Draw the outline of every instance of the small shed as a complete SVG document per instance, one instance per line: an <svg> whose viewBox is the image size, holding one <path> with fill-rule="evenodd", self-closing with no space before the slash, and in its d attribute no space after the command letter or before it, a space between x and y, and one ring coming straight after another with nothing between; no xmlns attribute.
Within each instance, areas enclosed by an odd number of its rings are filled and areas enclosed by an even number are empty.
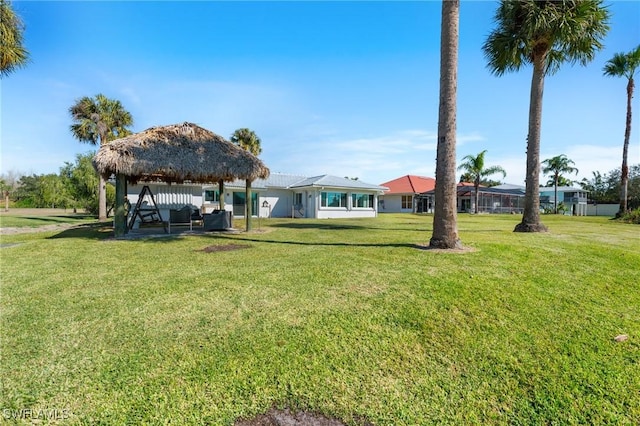
<svg viewBox="0 0 640 426"><path fill-rule="evenodd" d="M126 183L149 182L218 184L223 186L223 182L241 179L246 182L246 192L250 194L252 181L259 178L266 179L270 172L263 162L254 155L210 131L192 123L185 122L180 124L154 127L110 142L101 146L94 158L93 163L97 172L107 179L115 174L116 179L115 236L122 236L126 232L124 207L126 190ZM250 213L246 217L248 231L250 228Z"/></svg>

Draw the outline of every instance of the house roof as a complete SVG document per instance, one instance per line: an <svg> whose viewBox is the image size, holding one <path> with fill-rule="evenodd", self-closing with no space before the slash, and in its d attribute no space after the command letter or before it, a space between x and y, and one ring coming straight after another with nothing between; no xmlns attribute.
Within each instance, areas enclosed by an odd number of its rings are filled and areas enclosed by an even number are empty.
<svg viewBox="0 0 640 426"><path fill-rule="evenodd" d="M406 175L381 184L381 185L390 189L385 191L385 195L402 194L416 194L426 192L435 189L435 179L433 178L413 175Z"/></svg>
<svg viewBox="0 0 640 426"><path fill-rule="evenodd" d="M557 189L558 192L590 192L584 189L568 186L558 186ZM548 187L541 187L539 188L539 192L554 192L554 188L555 187L552 186Z"/></svg>
<svg viewBox="0 0 640 426"><path fill-rule="evenodd" d="M480 185L477 191L481 194L495 194L517 196L524 196L524 190L519 188L507 189L509 188L489 187L484 186ZM475 186L471 183L464 182L457 184L457 196L465 196L475 194ZM434 189L421 194L422 195L432 195L435 193L435 189Z"/></svg>
<svg viewBox="0 0 640 426"><path fill-rule="evenodd" d="M507 189L509 190L514 189L518 189L523 191L524 193L525 189L525 186L522 185L512 184L505 183L505 184L498 185L491 188L502 189Z"/></svg>
<svg viewBox="0 0 640 426"><path fill-rule="evenodd" d="M307 178L290 186L290 188L317 187L346 188L366 189L367 190L384 191L386 188L382 186L366 183L359 180L355 180L329 175L322 175L319 176Z"/></svg>
<svg viewBox="0 0 640 426"><path fill-rule="evenodd" d="M328 175L323 175L312 177L308 177L297 175L292 175L277 173L271 173L267 179L257 179L252 182L252 188L257 189L277 188L288 189L311 187L318 187L341 188L360 189L378 191L382 191L387 189L378 185L371 184L360 181ZM225 187L232 187L245 188L245 181L241 180L236 180L231 182L225 183Z"/></svg>

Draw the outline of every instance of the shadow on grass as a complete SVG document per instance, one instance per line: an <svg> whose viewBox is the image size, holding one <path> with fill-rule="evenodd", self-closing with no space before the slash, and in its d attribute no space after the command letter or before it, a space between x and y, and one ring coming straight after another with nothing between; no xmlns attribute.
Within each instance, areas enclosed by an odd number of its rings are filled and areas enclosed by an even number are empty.
<svg viewBox="0 0 640 426"><path fill-rule="evenodd" d="M320 246L343 247L375 247L380 248L384 247L405 248L410 248L423 249L423 246L417 244L405 243L357 243L335 242L324 242L302 241L282 241L265 239L249 238L240 235L233 236L219 235L215 235L214 238L219 239L225 239L237 241L247 241L259 243L294 245L307 246Z"/></svg>
<svg viewBox="0 0 640 426"><path fill-rule="evenodd" d="M407 227L397 228L378 226L367 226L347 224L315 223L289 223L269 224L268 226L272 228L305 229L330 230L371 230L392 231L429 232L432 230L428 228L414 228L413 225L423 226L426 224L417 222L419 223L407 223Z"/></svg>
<svg viewBox="0 0 640 426"><path fill-rule="evenodd" d="M68 215L44 216L24 216L20 218L30 221L42 222L63 223L75 223L73 222L69 222L70 219L80 221L84 220L95 219L95 216L87 215L75 215L72 214Z"/></svg>
<svg viewBox="0 0 640 426"><path fill-rule="evenodd" d="M269 224L270 227L278 228L301 229L311 229L334 230L341 230L364 229L372 229L369 227L358 225L346 224L324 223L302 223L298 222L296 223L289 223Z"/></svg>
<svg viewBox="0 0 640 426"><path fill-rule="evenodd" d="M113 236L113 229L110 223L102 222L104 223L92 223L75 225L47 238L48 239L56 239L69 238L84 239L103 240Z"/></svg>

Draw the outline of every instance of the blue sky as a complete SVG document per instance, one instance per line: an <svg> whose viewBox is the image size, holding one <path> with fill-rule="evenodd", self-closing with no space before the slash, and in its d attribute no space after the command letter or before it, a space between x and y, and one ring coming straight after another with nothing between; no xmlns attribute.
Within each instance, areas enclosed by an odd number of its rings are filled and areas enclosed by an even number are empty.
<svg viewBox="0 0 640 426"><path fill-rule="evenodd" d="M102 94L121 101L134 118L133 131L189 120L227 138L239 127L252 128L262 140L262 159L272 171L310 176L325 174L354 177L370 183L380 183L408 174L434 176L438 102L440 1L383 2L235 1L168 2L14 1L13 6L26 24L25 43L32 57L28 66L1 80L1 172L57 173L64 162L95 148L75 140L69 131L71 120L68 110L77 98ZM543 110L541 159L565 153L580 171L578 178L591 177L592 171L608 172L621 164L626 105L626 79L602 77L602 66L617 52L628 52L640 43L640 1L608 1L612 19L605 47L587 67L565 65L558 73L546 79ZM486 164L503 166L507 172L506 182L524 184L526 143L531 68L497 78L487 70L481 47L491 29L497 2L462 0L461 8L458 95L458 159L487 149ZM640 163L640 88L636 88L629 163Z"/></svg>

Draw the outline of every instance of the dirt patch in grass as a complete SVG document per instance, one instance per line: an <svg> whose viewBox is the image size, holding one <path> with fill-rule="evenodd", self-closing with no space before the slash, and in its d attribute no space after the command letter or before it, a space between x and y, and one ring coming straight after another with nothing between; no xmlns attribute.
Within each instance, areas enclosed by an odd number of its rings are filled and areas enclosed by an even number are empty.
<svg viewBox="0 0 640 426"><path fill-rule="evenodd" d="M230 251L244 249L251 247L248 245L232 244L228 244L226 245L218 245L208 246L202 249L196 251L201 251L207 253L226 251Z"/></svg>
<svg viewBox="0 0 640 426"><path fill-rule="evenodd" d="M303 411L293 412L288 409L280 410L273 408L265 414L259 415L251 419L239 420L234 423L234 426L346 426L342 421L319 414ZM373 426L368 422L361 422L362 426Z"/></svg>

